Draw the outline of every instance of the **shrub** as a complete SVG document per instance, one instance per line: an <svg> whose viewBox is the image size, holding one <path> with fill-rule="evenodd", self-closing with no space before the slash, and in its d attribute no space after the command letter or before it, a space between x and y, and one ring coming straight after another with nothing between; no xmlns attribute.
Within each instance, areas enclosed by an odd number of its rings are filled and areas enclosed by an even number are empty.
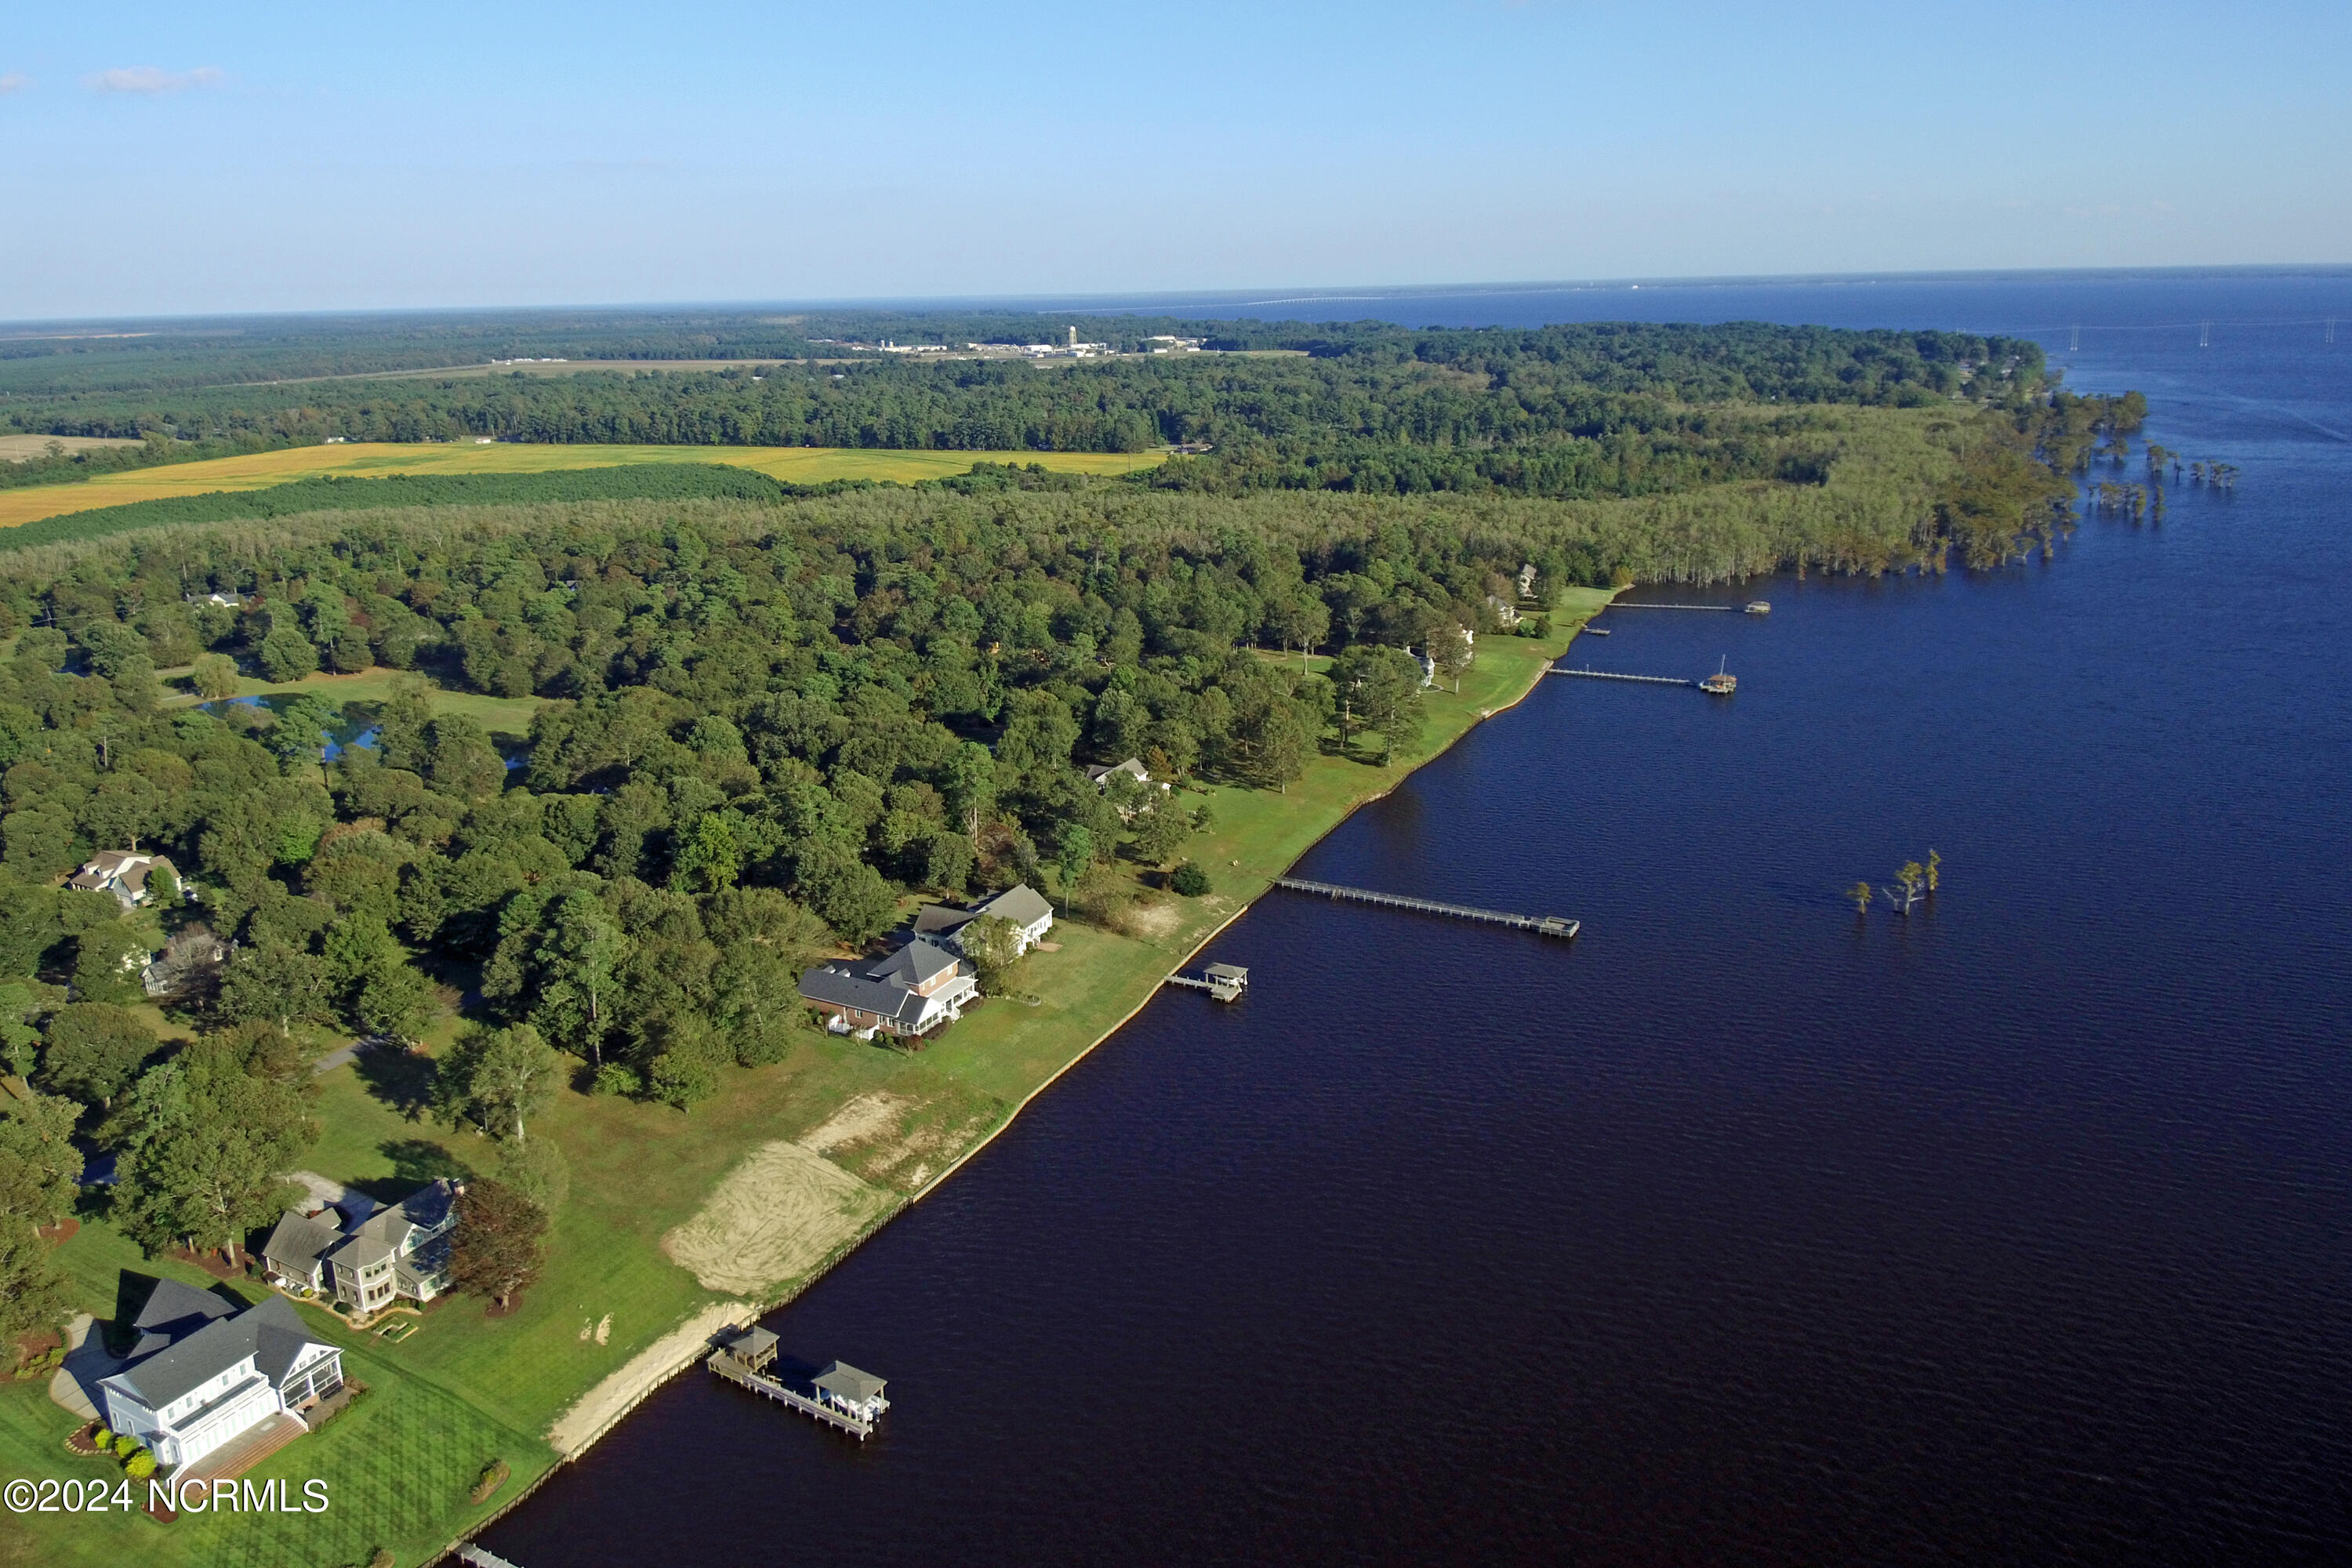
<svg viewBox="0 0 2352 1568"><path fill-rule="evenodd" d="M101 1451L110 1449L114 1436L110 1428L101 1423L94 1430L90 1437L90 1441L94 1447Z"/></svg>
<svg viewBox="0 0 2352 1568"><path fill-rule="evenodd" d="M1189 898L1205 895L1211 890L1211 883L1205 872L1194 861L1185 860L1178 865L1171 875L1169 886L1177 894Z"/></svg>
<svg viewBox="0 0 2352 1568"><path fill-rule="evenodd" d="M683 1110L716 1094L719 1085L715 1066L692 1052L673 1050L664 1052L652 1061L647 1077L648 1091L655 1100Z"/></svg>
<svg viewBox="0 0 2352 1568"><path fill-rule="evenodd" d="M133 1480L143 1480L153 1475L158 1464L152 1453L144 1448L140 1448L128 1458L125 1468L127 1475Z"/></svg>
<svg viewBox="0 0 2352 1568"><path fill-rule="evenodd" d="M495 1458L484 1467L469 1492L469 1500L477 1506L488 1499L510 1476L510 1468L502 1458Z"/></svg>
<svg viewBox="0 0 2352 1568"><path fill-rule="evenodd" d="M114 1436L110 1446L117 1458L128 1461L140 1450L141 1446L136 1438L127 1434Z"/></svg>
<svg viewBox="0 0 2352 1568"><path fill-rule="evenodd" d="M643 1091L643 1079L634 1068L621 1062L606 1062L597 1069L592 1080L593 1093L632 1097Z"/></svg>

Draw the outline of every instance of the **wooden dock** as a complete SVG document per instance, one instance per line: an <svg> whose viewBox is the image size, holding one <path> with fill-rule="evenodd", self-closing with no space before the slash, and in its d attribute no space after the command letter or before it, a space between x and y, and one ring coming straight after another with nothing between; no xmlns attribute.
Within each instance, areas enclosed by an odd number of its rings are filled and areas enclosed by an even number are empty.
<svg viewBox="0 0 2352 1568"><path fill-rule="evenodd" d="M722 1351L710 1355L706 1363L715 1373L754 1393L774 1400L865 1441L874 1430L872 1424L845 1415L821 1403L793 1392L773 1379L749 1369Z"/></svg>
<svg viewBox="0 0 2352 1568"><path fill-rule="evenodd" d="M457 1546L454 1555L475 1568L518 1568L515 1564L473 1542L465 1542Z"/></svg>
<svg viewBox="0 0 2352 1568"><path fill-rule="evenodd" d="M1574 938L1580 928L1580 921L1556 916L1532 916L1448 903L1291 878L1280 878L1275 885L1285 889L1347 901L1360 902L1486 923L1498 924L1555 937Z"/></svg>
<svg viewBox="0 0 2352 1568"><path fill-rule="evenodd" d="M1248 971L1244 968L1225 964L1210 964L1197 976L1176 973L1166 976L1165 984L1204 991L1222 1003L1232 1003L1245 994L1248 984Z"/></svg>
<svg viewBox="0 0 2352 1568"><path fill-rule="evenodd" d="M1678 687L1696 688L1700 684L1697 680L1598 671L1588 668L1569 668L1554 666L1549 670L1549 674L1640 683L1661 684Z"/></svg>
<svg viewBox="0 0 2352 1568"><path fill-rule="evenodd" d="M1709 613L1742 613L1753 615L1769 614L1769 602L1759 600L1741 605L1703 605L1630 602L1615 602L1604 607L1612 610L1630 610L1645 609Z"/></svg>

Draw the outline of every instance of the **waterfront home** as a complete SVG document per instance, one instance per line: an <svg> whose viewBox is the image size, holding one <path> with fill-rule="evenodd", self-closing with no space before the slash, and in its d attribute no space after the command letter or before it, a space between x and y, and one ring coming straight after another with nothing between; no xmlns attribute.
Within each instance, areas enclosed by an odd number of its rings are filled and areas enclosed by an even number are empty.
<svg viewBox="0 0 2352 1568"><path fill-rule="evenodd" d="M268 1277L281 1287L328 1296L354 1315L366 1316L404 1299L422 1306L449 1289L448 1257L456 1216L455 1200L463 1188L442 1177L388 1208L351 1217L331 1208L309 1214L287 1212L262 1249Z"/></svg>
<svg viewBox="0 0 2352 1568"><path fill-rule="evenodd" d="M920 1037L961 1017L961 1007L980 995L973 966L942 946L915 939L879 962L864 967L836 961L810 970L802 976L799 990L803 1000L825 1014L828 1031L870 1039L877 1031L902 1037Z"/></svg>
<svg viewBox="0 0 2352 1568"><path fill-rule="evenodd" d="M1522 617L1516 604L1508 602L1496 595L1487 595L1485 599L1499 625L1506 627L1515 627Z"/></svg>
<svg viewBox="0 0 2352 1568"><path fill-rule="evenodd" d="M286 1299L275 1295L242 1310L217 1296L168 1279L160 1282L133 1323L140 1335L128 1364L97 1384L106 1424L149 1447L162 1468L189 1465L268 1423L297 1419L294 1414L336 1394L343 1382L339 1349L310 1333Z"/></svg>
<svg viewBox="0 0 2352 1568"><path fill-rule="evenodd" d="M1105 787L1113 774L1123 774L1130 777L1139 784L1147 784L1152 782L1147 769L1138 758L1130 757L1120 763L1108 766L1090 766L1086 770L1087 778L1099 789Z"/></svg>
<svg viewBox="0 0 2352 1568"><path fill-rule="evenodd" d="M962 910L944 905L925 906L918 914L911 930L916 938L961 952L960 934L971 922L984 917L1003 919L1013 924L1019 935L1019 950L1023 952L1044 939L1055 921L1049 901L1023 883Z"/></svg>
<svg viewBox="0 0 2352 1568"><path fill-rule="evenodd" d="M70 889L110 892L126 910L146 901L150 894L149 880L158 869L170 874L175 883L178 874L168 858L135 852L108 850L100 852L67 882Z"/></svg>
<svg viewBox="0 0 2352 1568"><path fill-rule="evenodd" d="M872 1424L889 1406L884 1395L887 1381L835 1360L812 1380L820 1401L851 1418Z"/></svg>

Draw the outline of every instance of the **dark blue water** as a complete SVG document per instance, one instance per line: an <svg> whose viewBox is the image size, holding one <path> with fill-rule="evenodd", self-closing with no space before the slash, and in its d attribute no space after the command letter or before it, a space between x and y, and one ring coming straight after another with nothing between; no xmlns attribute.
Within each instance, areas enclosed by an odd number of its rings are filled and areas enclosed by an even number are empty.
<svg viewBox="0 0 2352 1568"><path fill-rule="evenodd" d="M772 1321L790 1355L845 1358L889 1374L896 1408L863 1448L698 1376L679 1380L486 1538L528 1568L638 1561L737 1565L835 1552L866 1562L2197 1563L2341 1560L2352 1548L2352 348L2286 321L2352 310L2352 282L2260 279L2178 286L1971 285L1835 316L1818 289L1754 290L1727 314L1997 327L2083 319L2074 384L2150 393L2155 440L2244 470L2234 496L2182 487L2160 526L2088 521L2049 564L1925 580L1760 582L1720 596L1772 600L1769 618L1612 609L1577 661L1685 677L1730 662L1738 697L1557 679L1332 836L1305 875L1583 919L1575 945L1275 894L1228 931L1211 954L1254 970L1244 1004L1169 994L1041 1099L1001 1141ZM1944 889L1906 920L1838 897L1935 847Z"/></svg>

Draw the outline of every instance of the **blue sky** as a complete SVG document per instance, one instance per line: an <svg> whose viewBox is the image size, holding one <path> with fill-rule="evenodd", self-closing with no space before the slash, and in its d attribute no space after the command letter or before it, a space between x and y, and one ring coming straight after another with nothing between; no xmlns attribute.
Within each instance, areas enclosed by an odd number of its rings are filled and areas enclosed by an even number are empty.
<svg viewBox="0 0 2352 1568"><path fill-rule="evenodd" d="M961 4L437 5L371 8L117 4L17 7L0 35L0 320L211 310L1161 290L1839 271L2352 261L2352 5L1898 2L1783 5L1590 0L1134 6Z"/></svg>

